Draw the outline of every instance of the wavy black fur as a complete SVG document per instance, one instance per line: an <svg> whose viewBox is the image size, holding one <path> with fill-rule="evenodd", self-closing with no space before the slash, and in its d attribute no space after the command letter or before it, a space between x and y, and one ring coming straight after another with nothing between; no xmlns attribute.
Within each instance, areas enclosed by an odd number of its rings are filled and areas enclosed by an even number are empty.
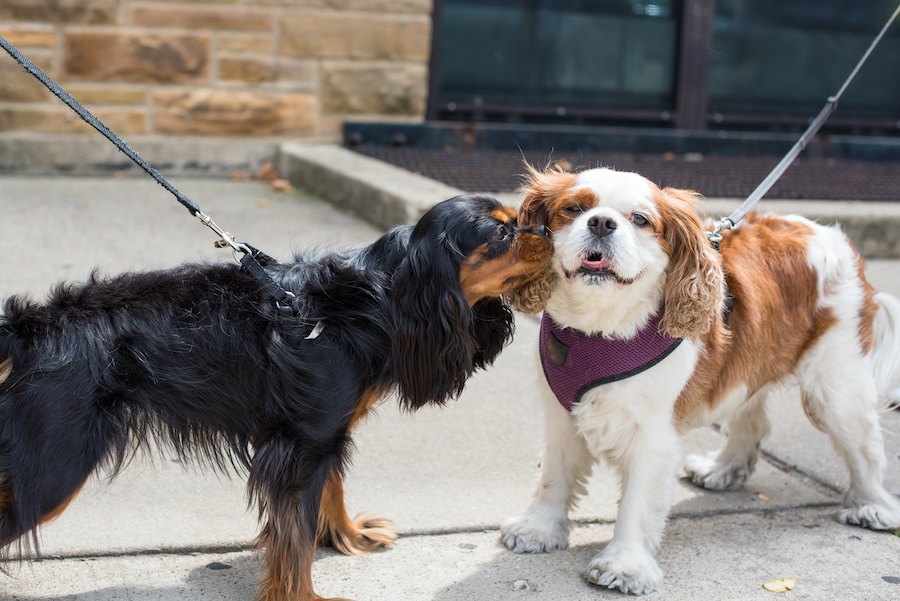
<svg viewBox="0 0 900 601"><path fill-rule="evenodd" d="M471 196L448 200L429 211L415 227L398 227L358 253L296 258L294 263L270 266L269 271L282 287L296 294L295 308L300 317L282 317L256 281L233 265L191 265L158 272L129 274L56 287L46 304L10 297L0 318L0 361L11 359L13 372L0 386L0 548L28 540L23 537L73 497L89 475L102 466L116 473L135 450L152 441L184 458L199 460L221 469L234 465L249 471L249 497L259 505L261 516L297 511L305 537L315 537L316 513L326 473L345 466L349 445L348 425L362 394L371 389L396 390L404 406L413 409L458 395L470 373L491 363L512 334L512 314L500 299L484 299L470 309L459 287L460 262L497 233L497 222L489 214L500 205L491 197ZM326 324L320 336L306 340L318 320Z"/></svg>

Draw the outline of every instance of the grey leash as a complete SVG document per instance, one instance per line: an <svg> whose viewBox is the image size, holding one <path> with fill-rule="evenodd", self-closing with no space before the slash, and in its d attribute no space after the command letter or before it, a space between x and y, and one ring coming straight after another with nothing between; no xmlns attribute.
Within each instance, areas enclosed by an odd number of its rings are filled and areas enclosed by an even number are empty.
<svg viewBox="0 0 900 601"><path fill-rule="evenodd" d="M725 230L734 228L771 188L808 144L832 113L836 110L839 100L860 69L888 30L890 26L900 13L900 3L877 35L836 94L828 98L826 104L799 139L777 165L737 209L730 215L721 219L714 229L706 235L716 248L723 238L721 233Z"/></svg>
<svg viewBox="0 0 900 601"><path fill-rule="evenodd" d="M2 36L0 34L0 46L24 68L87 123L99 132L171 194L194 216L219 236L224 244L244 254L240 261L242 268L258 280L275 299L278 310L282 313L291 313L290 300L295 296L279 286L265 271L264 266L276 261L250 245L235 241L233 236L219 226L192 201L184 195L121 138L63 89Z"/></svg>

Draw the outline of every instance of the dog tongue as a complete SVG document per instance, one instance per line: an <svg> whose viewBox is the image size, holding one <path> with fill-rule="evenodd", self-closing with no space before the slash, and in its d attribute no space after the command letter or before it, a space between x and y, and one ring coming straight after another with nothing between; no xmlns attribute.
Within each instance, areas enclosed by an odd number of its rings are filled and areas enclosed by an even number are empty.
<svg viewBox="0 0 900 601"><path fill-rule="evenodd" d="M590 260L586 258L582 260L582 265L587 268L593 270L599 270L604 269L608 267L608 261L604 258L597 260Z"/></svg>

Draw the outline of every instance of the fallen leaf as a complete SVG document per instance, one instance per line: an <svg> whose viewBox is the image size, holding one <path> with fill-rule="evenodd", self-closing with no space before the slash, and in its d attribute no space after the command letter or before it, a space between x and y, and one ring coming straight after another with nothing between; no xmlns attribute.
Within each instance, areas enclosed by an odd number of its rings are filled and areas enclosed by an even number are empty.
<svg viewBox="0 0 900 601"><path fill-rule="evenodd" d="M264 162L254 175L255 179L262 181L270 182L279 178L279 176L276 170L273 166L271 162Z"/></svg>
<svg viewBox="0 0 900 601"><path fill-rule="evenodd" d="M778 593L784 592L792 590L796 585L796 578L791 577L787 578L782 578L773 580L762 585L767 591Z"/></svg>
<svg viewBox="0 0 900 601"><path fill-rule="evenodd" d="M232 171L229 175L229 179L234 182L242 182L250 180L250 174L245 171L235 170L237 171Z"/></svg>
<svg viewBox="0 0 900 601"><path fill-rule="evenodd" d="M556 162L556 166L560 169L564 171L570 171L574 168L571 162L565 159L561 159Z"/></svg>
<svg viewBox="0 0 900 601"><path fill-rule="evenodd" d="M757 493L757 498L763 501L769 501L769 496L764 493L760 493Z"/></svg>
<svg viewBox="0 0 900 601"><path fill-rule="evenodd" d="M288 193L293 192L293 188L290 183L286 180L282 179L275 179L270 182L270 186L272 190L279 192L283 192Z"/></svg>
<svg viewBox="0 0 900 601"><path fill-rule="evenodd" d="M259 198L257 201L257 206L260 208L267 208L271 205L271 201L269 199L265 198Z"/></svg>

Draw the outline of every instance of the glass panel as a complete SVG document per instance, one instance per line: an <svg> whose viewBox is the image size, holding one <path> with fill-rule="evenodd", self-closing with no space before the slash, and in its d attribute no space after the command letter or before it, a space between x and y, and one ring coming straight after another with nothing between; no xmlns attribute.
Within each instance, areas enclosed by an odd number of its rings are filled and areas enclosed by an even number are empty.
<svg viewBox="0 0 900 601"><path fill-rule="evenodd" d="M831 95L836 92L896 6L896 0L790 0L717 0L710 77L710 111L721 113L797 114L813 116ZM900 28L896 23L872 55L842 98L839 115L900 118Z"/></svg>
<svg viewBox="0 0 900 601"><path fill-rule="evenodd" d="M539 106L642 108L668 109L674 105L674 77L677 57L679 0L443 0L442 5L439 96L444 106L451 101L474 105Z"/></svg>

